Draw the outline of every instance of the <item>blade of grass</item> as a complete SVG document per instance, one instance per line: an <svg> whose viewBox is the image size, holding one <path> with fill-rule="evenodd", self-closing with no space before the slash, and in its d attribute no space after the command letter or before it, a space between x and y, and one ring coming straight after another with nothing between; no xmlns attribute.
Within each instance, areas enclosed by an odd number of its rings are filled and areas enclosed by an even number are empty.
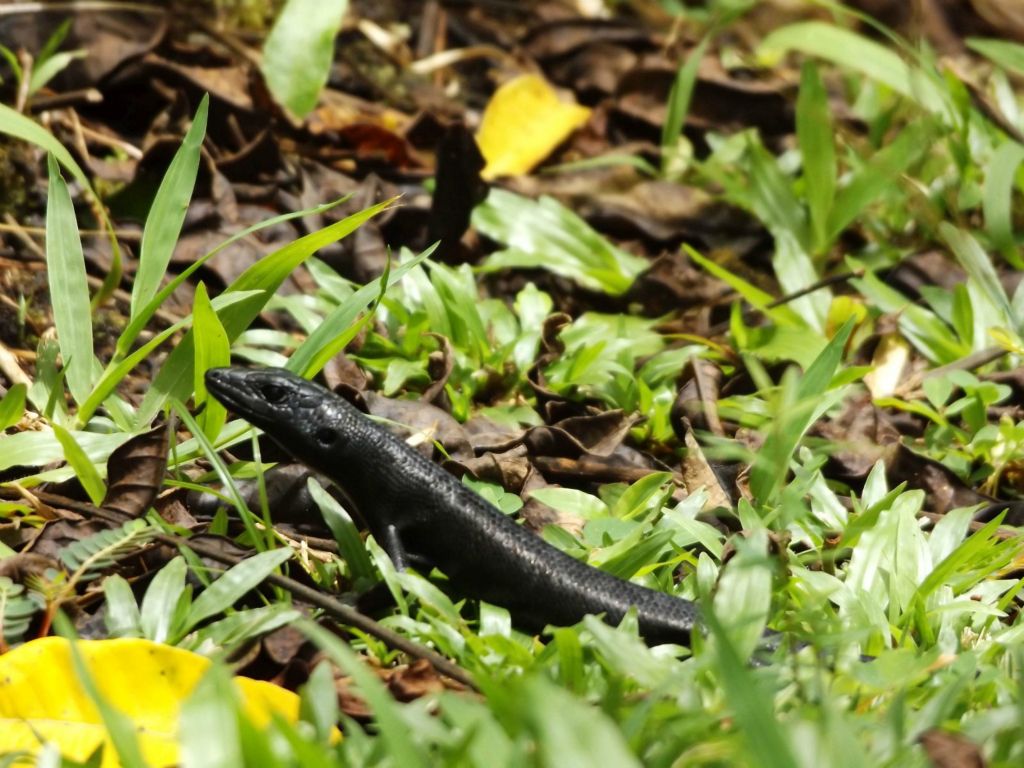
<svg viewBox="0 0 1024 768"><path fill-rule="evenodd" d="M947 107L936 85L922 75L917 75L895 52L854 32L826 22L811 21L797 23L780 28L764 37L755 53L762 63L771 66L789 51L794 50L829 61L847 71L857 72L890 88L894 91L914 101L931 112L944 113Z"/></svg>
<svg viewBox="0 0 1024 768"><path fill-rule="evenodd" d="M851 182L837 193L830 216L827 235L828 242L834 241L862 212L865 208L890 188L899 176L929 149L934 131L934 123L926 120L908 124L897 138L874 154L863 167L854 173Z"/></svg>
<svg viewBox="0 0 1024 768"><path fill-rule="evenodd" d="M39 146L53 156L74 178L87 192L93 202L93 208L103 228L107 231L112 255L111 266L101 288L93 298L94 307L106 299L120 282L122 267L121 251L114 234L114 230L104 207L89 182L88 178L65 147L51 134L44 128L29 118L0 103L0 132Z"/></svg>
<svg viewBox="0 0 1024 768"><path fill-rule="evenodd" d="M791 746L784 733L782 724L776 717L773 702L764 691L729 639L728 633L711 610L704 610L704 620L715 642L714 670L721 685L726 701L733 712L738 730L749 754L750 764L766 768L796 768L799 764L794 757Z"/></svg>
<svg viewBox="0 0 1024 768"><path fill-rule="evenodd" d="M233 243L257 231L300 217L315 216L325 212L348 200L350 196L346 196L331 202L308 209L289 213L267 219L242 230L224 241L195 261L169 281L132 319L118 338L113 364L127 354L135 340L162 304L177 288L208 261Z"/></svg>
<svg viewBox="0 0 1024 768"><path fill-rule="evenodd" d="M359 313L364 310L371 301L379 302L388 288L393 285L430 255L436 247L436 243L418 256L393 270L389 268L377 283L368 283L350 296L341 304L302 342L289 359L285 368L308 378L319 372L328 361L348 344L372 317L372 312L368 313L356 324L355 320Z"/></svg>
<svg viewBox="0 0 1024 768"><path fill-rule="evenodd" d="M724 281L745 299L750 304L780 325L802 327L806 325L803 319L789 307L785 305L773 308L769 306L776 298L705 257L687 244L683 244L683 249L689 257L713 276Z"/></svg>
<svg viewBox="0 0 1024 768"><path fill-rule="evenodd" d="M856 322L851 317L840 329L835 336L807 369L795 388L793 404L777 412L759 455L762 460L755 462L751 470L750 489L755 499L766 504L781 484L789 469L789 461L802 436L820 414L821 405L827 401L823 398L840 364L845 346Z"/></svg>
<svg viewBox="0 0 1024 768"><path fill-rule="evenodd" d="M387 745L387 750L394 763L405 768L425 768L428 764L425 757L420 751L411 737L409 729L398 709L398 704L381 681L348 646L331 633L307 619L303 619L295 625L315 643L355 682L361 695L373 713L382 738Z"/></svg>
<svg viewBox="0 0 1024 768"><path fill-rule="evenodd" d="M1004 40L971 37L965 40L968 47L984 56L1003 68L1024 76L1024 45Z"/></svg>
<svg viewBox="0 0 1024 768"><path fill-rule="evenodd" d="M66 460L73 469L77 478L95 505L101 505L106 492L106 488L95 466L69 431L57 424L52 425L55 436L62 446Z"/></svg>
<svg viewBox="0 0 1024 768"><path fill-rule="evenodd" d="M17 423L24 416L27 388L27 384L19 383L12 386L0 401L0 432Z"/></svg>
<svg viewBox="0 0 1024 768"><path fill-rule="evenodd" d="M208 297L204 283L200 282L196 287L193 311L195 342L195 378L194 382L195 402L196 407L205 406L198 419L205 435L211 440L215 439L226 422L227 412L225 407L214 398L209 398L206 389L204 375L209 368L230 366L230 341Z"/></svg>
<svg viewBox="0 0 1024 768"><path fill-rule="evenodd" d="M1020 320L1016 315L989 257L971 234L954 226L948 222L941 222L939 226L939 234L953 252L958 261L988 300L1004 317L1014 330L1020 329Z"/></svg>
<svg viewBox="0 0 1024 768"><path fill-rule="evenodd" d="M661 135L661 173L666 174L669 169L687 117L699 66L711 38L706 36L691 52L678 71L668 98L668 109Z"/></svg>
<svg viewBox="0 0 1024 768"><path fill-rule="evenodd" d="M285 562L291 558L293 553L287 546L254 554L226 571L203 591L194 601L186 617L184 631L188 631L201 622L230 608L247 593L259 585Z"/></svg>
<svg viewBox="0 0 1024 768"><path fill-rule="evenodd" d="M192 123L161 181L147 216L139 253L139 263L132 288L130 316L134 318L139 311L156 294L165 275L175 246L178 240L192 194L199 167L200 153L206 130L210 95L204 94Z"/></svg>
<svg viewBox="0 0 1024 768"><path fill-rule="evenodd" d="M1024 160L1024 146L1016 142L1008 141L1000 145L993 154L985 170L985 179L983 189L983 208L987 232L993 244L1015 269L1024 269L1024 261L1019 254L1013 231L1013 195L1019 168Z"/></svg>
<svg viewBox="0 0 1024 768"><path fill-rule="evenodd" d="M239 302L220 315L227 337L232 341L248 327L290 273L319 249L346 236L371 218L392 205L391 199L354 214L297 240L270 254L248 268L226 289L225 294L244 291L260 291L261 295ZM139 410L137 423L140 427L147 425L169 398L185 401L191 396L194 379L194 338L190 331L170 354L156 377Z"/></svg>
<svg viewBox="0 0 1024 768"><path fill-rule="evenodd" d="M152 354L156 349L183 329L189 327L193 321L193 315L189 315L156 335L145 344L115 365L108 367L85 402L80 406L75 423L81 428L114 391L123 378L133 369ZM212 300L212 307L220 313L229 307L242 302L262 298L262 291L246 291L223 294Z"/></svg>
<svg viewBox="0 0 1024 768"><path fill-rule="evenodd" d="M73 205L68 189L59 171L55 157L48 155L49 186L46 219L46 260L54 319L62 358L67 369L67 384L75 400L80 403L84 401L92 387L96 364L93 348L92 319L84 257Z"/></svg>
<svg viewBox="0 0 1024 768"><path fill-rule="evenodd" d="M798 141L802 157L805 194L811 222L814 244L813 252L817 254L823 253L828 246L828 219L835 199L837 170L832 119L828 104L828 95L816 66L811 62L806 62L802 68L800 88L796 108L796 124Z"/></svg>

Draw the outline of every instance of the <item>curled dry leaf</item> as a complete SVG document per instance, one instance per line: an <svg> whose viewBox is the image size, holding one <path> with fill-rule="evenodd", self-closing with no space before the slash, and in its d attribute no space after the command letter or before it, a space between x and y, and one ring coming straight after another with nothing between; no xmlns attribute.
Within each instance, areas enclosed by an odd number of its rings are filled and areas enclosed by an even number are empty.
<svg viewBox="0 0 1024 768"><path fill-rule="evenodd" d="M133 437L115 450L108 459L108 488L101 506L135 517L142 516L152 504L161 488L167 464L167 455L169 447L169 434L168 423L164 423L149 431Z"/></svg>

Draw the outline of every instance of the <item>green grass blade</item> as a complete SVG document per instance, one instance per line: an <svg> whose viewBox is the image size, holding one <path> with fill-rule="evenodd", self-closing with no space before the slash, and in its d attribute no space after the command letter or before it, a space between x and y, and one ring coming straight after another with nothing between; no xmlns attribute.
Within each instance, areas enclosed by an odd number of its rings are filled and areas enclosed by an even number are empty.
<svg viewBox="0 0 1024 768"><path fill-rule="evenodd" d="M350 196L346 196L331 202L305 210L293 212L270 218L239 231L196 260L167 283L146 305L135 314L128 325L118 338L115 355L115 361L127 354L139 334L162 304L175 290L208 261L233 243L255 232L299 217L314 216L325 212L346 201Z"/></svg>
<svg viewBox="0 0 1024 768"><path fill-rule="evenodd" d="M992 243L1016 269L1024 269L1024 262L1021 258L1014 238L1013 225L1013 195L1019 168L1024 160L1024 145L1008 140L997 148L985 169L985 179L983 189L983 206L986 228Z"/></svg>
<svg viewBox="0 0 1024 768"><path fill-rule="evenodd" d="M195 342L195 376L194 385L196 407L205 405L204 410L199 414L198 421L205 435L212 440L216 438L226 422L227 412L224 406L214 398L209 397L206 389L204 375L208 369L230 365L230 341L210 301L204 284L200 282L196 288L193 312L194 322L193 326Z"/></svg>
<svg viewBox="0 0 1024 768"><path fill-rule="evenodd" d="M82 689L94 705L109 738L116 752L116 760L111 761L127 768L149 768L143 756L136 730L135 725L129 717L114 707L102 694L86 663L78 646L73 623L60 611L55 617L54 625L57 633L68 640L70 654L74 670Z"/></svg>
<svg viewBox="0 0 1024 768"><path fill-rule="evenodd" d="M46 259L54 318L61 353L67 372L67 380L70 391L77 402L83 402L92 388L95 363L93 348L92 319L84 257L73 205L67 186L59 172L56 160L51 154L48 158L49 184L46 219Z"/></svg>
<svg viewBox="0 0 1024 768"><path fill-rule="evenodd" d="M334 41L348 6L348 0L287 0L265 41L261 69L268 88L276 100L299 118L303 117L315 107L321 88L326 84L334 52Z"/></svg>
<svg viewBox="0 0 1024 768"><path fill-rule="evenodd" d="M808 61L803 67L796 109L797 136L802 157L805 194L810 217L814 243L814 252L821 254L828 246L828 220L835 197L837 170L832 119L828 103L828 95L816 66Z"/></svg>
<svg viewBox="0 0 1024 768"><path fill-rule="evenodd" d="M668 98L668 109L661 135L661 173L666 174L669 169L682 133L688 113L700 63L710 41L710 37L705 37L691 52L678 71Z"/></svg>
<svg viewBox="0 0 1024 768"><path fill-rule="evenodd" d="M731 643L725 629L715 616L713 611L706 611L704 619L714 640L716 653L714 668L726 700L734 715L737 729L746 745L751 765L761 768L797 768L799 764L795 758L781 723L776 717L772 700L763 690L752 672Z"/></svg>
<svg viewBox="0 0 1024 768"><path fill-rule="evenodd" d="M838 237L863 211L870 204L891 188L901 174L928 150L934 130L931 120L909 124L896 139L873 155L867 163L853 175L851 182L839 192L835 199L828 226L827 239L831 241Z"/></svg>
<svg viewBox="0 0 1024 768"><path fill-rule="evenodd" d="M774 301L774 297L702 255L690 246L684 243L683 249L689 257L713 276L725 282L737 292L752 306L765 314L778 324L800 327L807 325L803 319L789 307L785 305L770 309L769 305Z"/></svg>
<svg viewBox="0 0 1024 768"><path fill-rule="evenodd" d="M373 713L382 738L386 744L388 754L394 765L410 768L426 768L429 764L411 737L410 731L399 709L399 705L378 677L349 647L334 635L307 619L303 619L295 625L322 649L326 655L356 683L360 694Z"/></svg>
<svg viewBox="0 0 1024 768"><path fill-rule="evenodd" d="M27 384L19 383L12 386L0 402L0 432L17 423L24 415L27 391Z"/></svg>
<svg viewBox="0 0 1024 768"><path fill-rule="evenodd" d="M104 498L106 491L105 485L96 467L88 456L70 432L57 424L52 425L55 436L62 446L65 458L89 496L93 504L100 505Z"/></svg>
<svg viewBox="0 0 1024 768"><path fill-rule="evenodd" d="M854 319L850 318L808 368L795 388L793 403L779 409L759 455L760 460L755 462L751 470L750 488L754 498L765 504L781 484L789 469L789 461L802 436L820 414L823 398L840 364L845 347L854 326Z"/></svg>
<svg viewBox="0 0 1024 768"><path fill-rule="evenodd" d="M113 394L117 386L129 372L152 354L155 350L181 330L188 327L193 322L193 316L189 315L156 335L145 344L115 365L110 366L103 374L86 401L80 406L76 420L77 426L83 426L103 403ZM262 291L246 291L222 294L212 301L213 308L220 312L231 306L245 301L262 300Z"/></svg>
<svg viewBox="0 0 1024 768"><path fill-rule="evenodd" d="M401 280L403 276L427 258L434 250L436 244L413 259L395 269L386 272L378 283L368 283L350 296L329 315L300 345L288 360L286 368L303 376L312 377L336 354L350 342L373 314L366 314L358 324L355 320L371 301L379 301L389 287Z"/></svg>
<svg viewBox="0 0 1024 768"><path fill-rule="evenodd" d="M229 340L233 340L251 324L273 294L292 271L321 248L343 238L374 216L392 205L393 198L373 206L301 238L270 254L248 268L224 292L258 291L262 294L238 303L227 309L220 317ZM143 401L138 414L138 425L147 425L169 398L185 401L192 395L194 379L194 338L190 331L168 357Z"/></svg>
<svg viewBox="0 0 1024 768"><path fill-rule="evenodd" d="M1024 75L1024 45L1004 40L980 38L967 38L965 42L969 48L981 54L999 66L1020 75Z"/></svg>
<svg viewBox="0 0 1024 768"><path fill-rule="evenodd" d="M285 562L292 557L292 550L286 546L253 555L233 566L205 589L194 601L187 615L184 630L188 631L202 621L218 614L231 607L246 594L259 585Z"/></svg>
<svg viewBox="0 0 1024 768"><path fill-rule="evenodd" d="M138 612L138 624L143 636L156 642L167 643L174 634L176 628L172 626L179 609L178 607L186 590L186 580L188 569L185 559L177 555L158 571L147 588Z"/></svg>
<svg viewBox="0 0 1024 768"><path fill-rule="evenodd" d="M963 268L988 300L1005 318L1014 330L1019 330L1020 323L988 255L973 236L947 222L941 222L939 226L940 235L950 248Z"/></svg>
<svg viewBox="0 0 1024 768"><path fill-rule="evenodd" d="M210 95L206 94L202 99L192 123L161 181L146 219L140 248L138 269L133 283L130 314L133 319L141 308L156 294L165 275L175 246L178 240L194 187L200 160L200 152L206 131Z"/></svg>
<svg viewBox="0 0 1024 768"><path fill-rule="evenodd" d="M918 74L893 51L854 32L826 22L812 21L796 23L776 30L763 38L756 52L759 60L770 67L788 52L794 50L829 61L845 70L855 72L885 85L894 91L914 101L931 112L943 113L947 110L942 95L933 82Z"/></svg>

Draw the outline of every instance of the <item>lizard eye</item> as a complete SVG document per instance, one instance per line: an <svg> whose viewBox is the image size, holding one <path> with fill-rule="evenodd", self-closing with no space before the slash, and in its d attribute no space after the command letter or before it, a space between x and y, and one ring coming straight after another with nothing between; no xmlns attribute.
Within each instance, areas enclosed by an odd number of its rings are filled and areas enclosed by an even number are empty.
<svg viewBox="0 0 1024 768"><path fill-rule="evenodd" d="M279 403L283 401L287 394L286 389L280 385L272 384L266 384L261 387L261 393L266 400L271 403Z"/></svg>
<svg viewBox="0 0 1024 768"><path fill-rule="evenodd" d="M324 427L325 428L320 428L316 431L315 436L316 440L322 445L326 447L331 445L337 440L337 432L332 429Z"/></svg>

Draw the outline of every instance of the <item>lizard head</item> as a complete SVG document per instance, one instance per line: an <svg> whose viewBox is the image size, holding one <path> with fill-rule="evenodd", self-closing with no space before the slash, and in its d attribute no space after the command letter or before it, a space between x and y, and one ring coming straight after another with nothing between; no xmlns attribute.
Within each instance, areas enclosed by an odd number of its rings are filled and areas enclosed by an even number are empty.
<svg viewBox="0 0 1024 768"><path fill-rule="evenodd" d="M331 449L344 433L345 427L358 417L356 410L323 387L280 368L249 369L237 368L217 368L206 371L205 380L209 392L230 410L262 430L297 458L313 466L318 466L324 458L323 452Z"/></svg>

